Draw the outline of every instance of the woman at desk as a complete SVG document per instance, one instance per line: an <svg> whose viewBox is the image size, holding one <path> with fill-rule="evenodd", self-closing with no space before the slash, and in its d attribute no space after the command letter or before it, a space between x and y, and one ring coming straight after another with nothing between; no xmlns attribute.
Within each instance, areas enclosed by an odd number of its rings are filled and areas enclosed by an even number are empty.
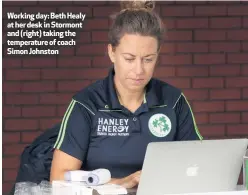
<svg viewBox="0 0 248 195"><path fill-rule="evenodd" d="M127 188L132 188L138 184L147 145L151 142L177 141L180 140L198 140L202 138L197 128L192 111L183 93L178 89L162 81L152 78L162 43L165 30L162 21L154 11L154 2L135 1L133 2L121 2L122 10L116 15L109 34L108 54L113 64L108 76L104 79L98 81L77 93L73 97L64 116L59 134L56 142L54 146L55 149L52 164L50 181L55 180L64 179L64 172L71 170L93 170L99 168L105 168L110 170L112 177L111 182L121 185Z"/></svg>

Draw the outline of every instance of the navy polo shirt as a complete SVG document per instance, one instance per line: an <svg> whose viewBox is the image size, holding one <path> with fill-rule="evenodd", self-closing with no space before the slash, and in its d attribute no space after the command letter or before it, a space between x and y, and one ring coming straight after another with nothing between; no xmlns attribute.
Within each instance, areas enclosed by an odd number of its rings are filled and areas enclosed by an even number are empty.
<svg viewBox="0 0 248 195"><path fill-rule="evenodd" d="M192 111L189 104L181 91L165 82L152 78L146 87L146 91L142 105L133 113L121 105L117 97L113 81L114 71L112 68L108 76L104 79L100 80L80 91L73 97L63 118L60 131L54 147L82 161L82 170L93 170L99 168L104 168L109 169L113 178L119 178L124 177L142 169L143 161L148 143L153 142L158 142L182 140L198 140L202 138L197 128Z"/></svg>

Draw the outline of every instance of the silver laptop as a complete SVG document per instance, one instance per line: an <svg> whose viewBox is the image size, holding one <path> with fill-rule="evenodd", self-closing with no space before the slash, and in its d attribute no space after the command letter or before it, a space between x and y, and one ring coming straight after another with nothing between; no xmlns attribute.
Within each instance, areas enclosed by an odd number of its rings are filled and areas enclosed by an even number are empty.
<svg viewBox="0 0 248 195"><path fill-rule="evenodd" d="M139 185L137 191L137 195L160 195L171 194L190 193L211 192L230 191L235 190L242 167L242 160L248 145L248 139L225 139L221 140L188 141L170 142L162 142L150 143L147 148L143 166Z"/></svg>

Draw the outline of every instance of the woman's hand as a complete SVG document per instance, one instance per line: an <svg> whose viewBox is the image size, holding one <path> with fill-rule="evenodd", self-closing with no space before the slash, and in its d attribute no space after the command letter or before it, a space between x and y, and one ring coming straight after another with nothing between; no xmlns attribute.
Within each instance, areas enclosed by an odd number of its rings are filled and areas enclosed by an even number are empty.
<svg viewBox="0 0 248 195"><path fill-rule="evenodd" d="M139 183L141 172L142 171L138 171L126 177L120 179L112 178L110 182L109 183L120 185L126 188L126 189L136 187Z"/></svg>

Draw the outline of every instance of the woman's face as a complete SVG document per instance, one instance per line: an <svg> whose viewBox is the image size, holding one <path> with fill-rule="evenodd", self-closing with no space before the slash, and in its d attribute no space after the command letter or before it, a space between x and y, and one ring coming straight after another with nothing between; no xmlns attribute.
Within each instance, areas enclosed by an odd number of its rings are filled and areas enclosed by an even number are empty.
<svg viewBox="0 0 248 195"><path fill-rule="evenodd" d="M115 82L117 82L127 89L131 91L139 91L143 89L152 77L158 56L158 43L156 39L150 36L143 36L139 35L125 34L120 40L120 44L114 48L109 44L108 49L109 56L111 60L114 65L115 73Z"/></svg>

